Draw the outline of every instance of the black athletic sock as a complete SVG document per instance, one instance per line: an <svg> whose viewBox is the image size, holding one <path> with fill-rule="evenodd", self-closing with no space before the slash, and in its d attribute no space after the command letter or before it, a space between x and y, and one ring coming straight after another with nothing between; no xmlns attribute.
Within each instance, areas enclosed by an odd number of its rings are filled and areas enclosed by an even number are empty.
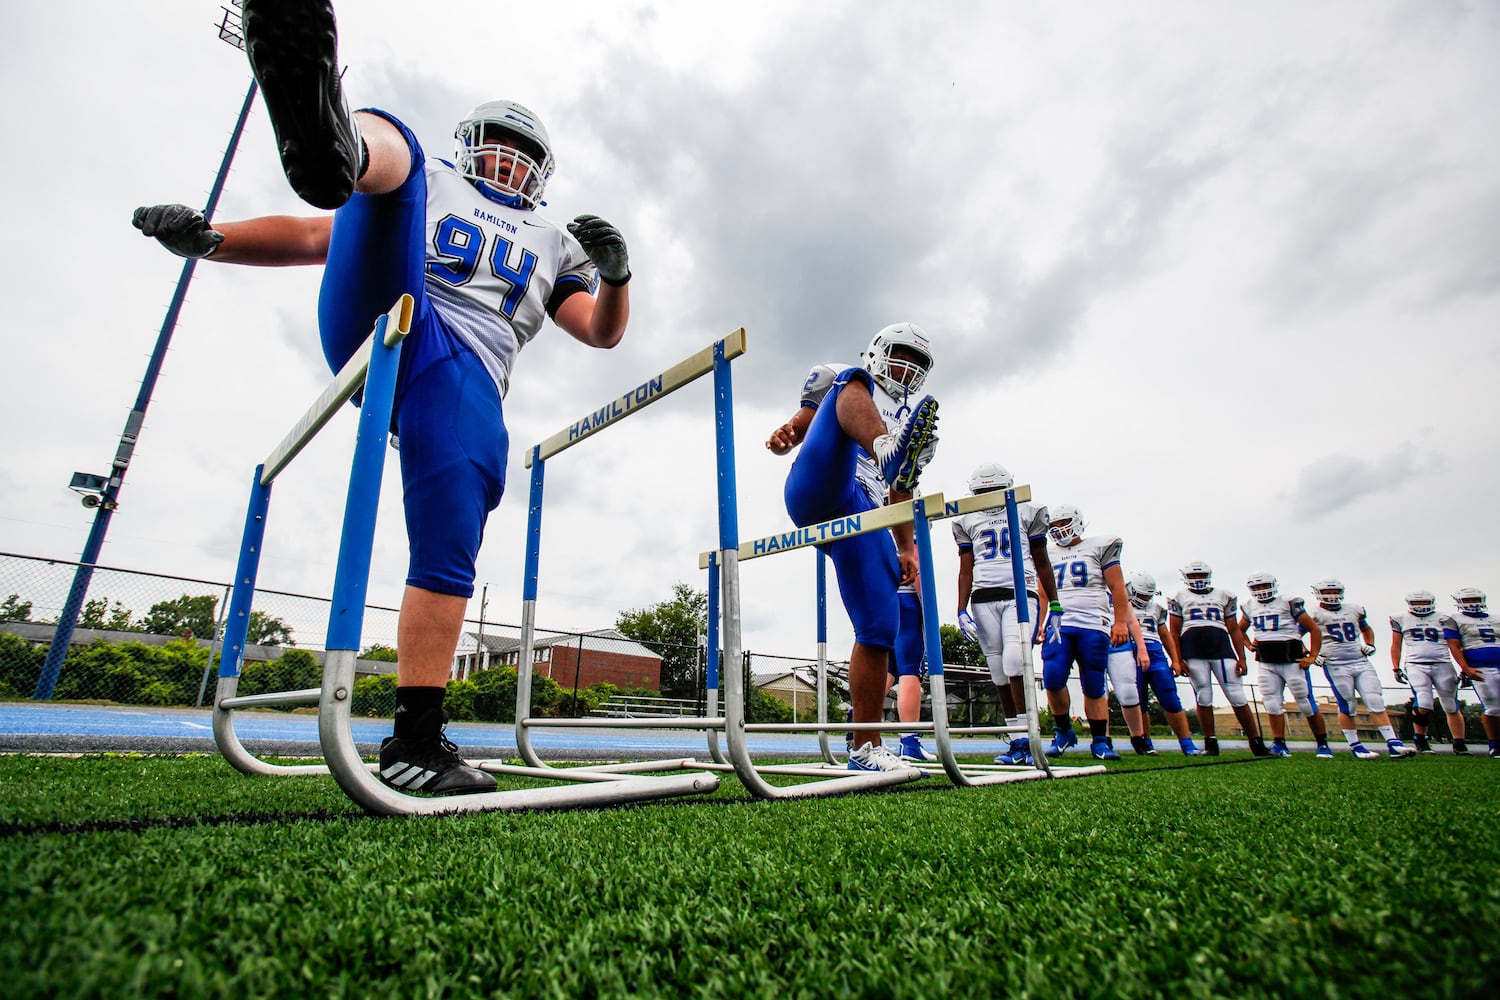
<svg viewBox="0 0 1500 1000"><path fill-rule="evenodd" d="M442 710L446 687L435 687L397 686L394 735L401 740L421 739L436 737L441 730L444 720Z"/></svg>
<svg viewBox="0 0 1500 1000"><path fill-rule="evenodd" d="M1102 720L1089 719L1088 723L1092 740L1107 739L1109 724L1108 719Z"/></svg>

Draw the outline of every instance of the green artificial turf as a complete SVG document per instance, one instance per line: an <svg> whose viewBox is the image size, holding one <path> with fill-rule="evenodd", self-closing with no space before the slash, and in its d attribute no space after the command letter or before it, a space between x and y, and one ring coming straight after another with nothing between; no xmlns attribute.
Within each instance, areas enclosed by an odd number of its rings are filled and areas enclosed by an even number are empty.
<svg viewBox="0 0 1500 1000"><path fill-rule="evenodd" d="M216 758L0 758L0 963L7 996L652 996L1421 996L1492 996L1500 979L1499 761L1473 759L1252 761L1229 753L1218 761L1184 766L1183 758L1128 759L1105 776L957 790L939 776L889 792L808 801L753 802L732 777L712 796L593 811L387 819L366 818L325 778L247 778Z"/></svg>

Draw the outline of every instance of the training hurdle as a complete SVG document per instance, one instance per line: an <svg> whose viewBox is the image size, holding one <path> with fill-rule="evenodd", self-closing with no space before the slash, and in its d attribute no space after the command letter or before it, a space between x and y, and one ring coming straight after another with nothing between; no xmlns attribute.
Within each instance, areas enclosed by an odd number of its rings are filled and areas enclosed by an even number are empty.
<svg viewBox="0 0 1500 1000"><path fill-rule="evenodd" d="M410 795L384 785L360 755L349 728L355 665L360 643L374 532L402 340L410 331L415 300L403 294L389 313L378 318L371 335L284 439L255 470L223 646L213 712L213 729L218 749L233 766L246 774L275 775L331 774L346 794L370 813L384 815L430 814L496 810L574 808L706 792L718 785L714 774L678 775L647 779L595 778L592 786L566 785L444 797ZM364 391L344 514L330 614L321 687L238 697L237 691L273 481L357 391ZM326 765L278 765L262 760L244 747L234 730L234 711L259 707L283 707L304 704L318 705L319 739ZM534 777L554 777L556 770L518 769Z"/></svg>
<svg viewBox="0 0 1500 1000"><path fill-rule="evenodd" d="M750 732L818 732L823 764L797 769L795 773L827 774L832 767L843 766L828 747L829 730L931 732L944 772L955 785L972 786L1103 773L1103 765L1057 768L1042 754L1033 766L958 763L950 738L956 734L1026 733L1040 746L1033 662L1028 644L1022 644L1029 726L949 727L940 634L937 605L931 545L930 521L1006 506L1012 538L1020 537L1016 503L1030 499L1030 488L1023 485L993 494L981 494L947 502L940 493L760 538L740 545L733 555L736 563L911 523L919 559L924 647L928 662L929 691L934 709L931 723L830 723L827 718L826 687L826 571L821 550L818 563L818 723L749 724L744 728ZM1018 546L1012 546L1012 566L1018 592L1025 593L1024 568ZM718 553L701 553L699 567L711 569ZM1023 632L1030 616L1024 601L1018 609ZM785 773L793 772L781 767L763 770ZM714 613L711 593L710 622Z"/></svg>
<svg viewBox="0 0 1500 1000"><path fill-rule="evenodd" d="M756 769L745 745L743 672L731 669L725 676L724 713L717 714L718 659L717 624L720 590L729 596L723 616L734 623L723 657L733 664L739 660L738 589L734 557L738 542L730 362L746 350L743 328L604 405L530 449L526 463L531 469L531 496L518 669L516 741L526 767L571 780L598 781L623 773L698 767L706 770L733 770L753 795L762 798L801 798L849 792L901 783L922 776L915 768L897 772L846 772L833 779L826 770L794 765ZM713 373L717 491L720 550L710 558L723 572L710 577L708 650L708 709L706 717L674 719L547 719L530 717L535 612L538 591L544 470L548 459L701 377ZM690 758L550 769L537 755L530 738L534 729L571 727L707 730L712 764ZM775 786L761 778L762 772L826 779L792 786ZM716 733L725 732L729 755L722 754ZM505 774L513 769L484 762L479 766Z"/></svg>

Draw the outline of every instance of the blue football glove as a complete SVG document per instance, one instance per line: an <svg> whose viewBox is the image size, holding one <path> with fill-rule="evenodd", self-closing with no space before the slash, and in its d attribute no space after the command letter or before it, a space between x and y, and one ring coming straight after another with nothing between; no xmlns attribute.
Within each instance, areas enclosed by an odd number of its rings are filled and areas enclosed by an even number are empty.
<svg viewBox="0 0 1500 1000"><path fill-rule="evenodd" d="M978 630L975 621L967 610L961 610L958 614L958 624L961 631L966 638L972 641L978 641Z"/></svg>

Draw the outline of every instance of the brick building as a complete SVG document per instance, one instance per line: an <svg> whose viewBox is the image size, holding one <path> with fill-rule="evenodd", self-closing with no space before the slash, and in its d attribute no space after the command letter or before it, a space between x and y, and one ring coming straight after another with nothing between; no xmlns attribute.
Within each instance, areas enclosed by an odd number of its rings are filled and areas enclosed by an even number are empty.
<svg viewBox="0 0 1500 1000"><path fill-rule="evenodd" d="M662 659L650 649L612 629L581 634L537 635L533 643L533 676L545 676L568 688L585 688L597 682L608 682L620 688L642 688L659 691ZM520 646L519 636L509 631L483 633L466 631L459 641L450 677L466 678L476 671L504 666L517 666Z"/></svg>

